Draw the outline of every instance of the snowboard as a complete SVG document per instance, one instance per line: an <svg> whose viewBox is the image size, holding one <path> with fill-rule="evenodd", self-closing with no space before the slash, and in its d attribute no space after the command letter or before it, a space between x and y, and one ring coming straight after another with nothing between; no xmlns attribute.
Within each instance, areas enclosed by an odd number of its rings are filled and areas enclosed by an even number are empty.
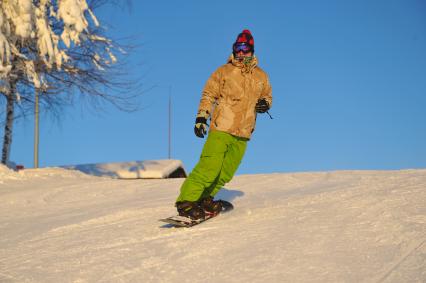
<svg viewBox="0 0 426 283"><path fill-rule="evenodd" d="M216 214L208 213L206 211L206 215L205 219L193 220L188 217L180 216L179 215L173 216L167 218L161 219L159 221L167 223L173 226L174 227L191 227L202 223L219 215L230 211L234 208L232 204L232 203L222 200L218 200L221 202L222 206L222 210L221 212Z"/></svg>

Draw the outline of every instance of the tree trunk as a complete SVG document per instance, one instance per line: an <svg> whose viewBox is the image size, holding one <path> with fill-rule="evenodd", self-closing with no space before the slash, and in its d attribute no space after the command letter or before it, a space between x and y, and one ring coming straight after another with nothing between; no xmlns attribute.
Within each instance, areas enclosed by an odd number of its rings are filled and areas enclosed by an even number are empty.
<svg viewBox="0 0 426 283"><path fill-rule="evenodd" d="M11 87L10 91L6 97L7 101L6 106L6 119L4 131L3 147L2 152L2 156L1 163L6 165L9 160L11 150L12 140L13 123L14 119L14 105L15 85L11 86Z"/></svg>

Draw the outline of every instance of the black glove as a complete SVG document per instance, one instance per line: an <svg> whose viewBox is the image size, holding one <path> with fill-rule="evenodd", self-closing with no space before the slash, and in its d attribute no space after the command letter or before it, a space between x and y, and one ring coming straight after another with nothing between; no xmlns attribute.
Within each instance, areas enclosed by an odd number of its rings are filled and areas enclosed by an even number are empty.
<svg viewBox="0 0 426 283"><path fill-rule="evenodd" d="M264 99L259 99L255 107L255 111L258 113L264 113L268 111L270 107L268 102Z"/></svg>
<svg viewBox="0 0 426 283"><path fill-rule="evenodd" d="M207 125L207 120L209 116L208 112L204 111L202 111L197 115L194 128L194 132L196 136L200 138L204 138L204 134L205 136L207 132L208 123Z"/></svg>

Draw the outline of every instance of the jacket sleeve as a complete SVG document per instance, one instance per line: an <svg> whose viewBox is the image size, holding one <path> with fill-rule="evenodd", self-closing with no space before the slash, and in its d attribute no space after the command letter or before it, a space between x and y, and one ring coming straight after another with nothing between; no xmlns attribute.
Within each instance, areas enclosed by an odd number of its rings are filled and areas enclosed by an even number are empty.
<svg viewBox="0 0 426 283"><path fill-rule="evenodd" d="M262 91L260 99L262 99L264 98L268 103L271 108L272 106L272 87L271 87L268 75L265 72L265 79L263 91Z"/></svg>
<svg viewBox="0 0 426 283"><path fill-rule="evenodd" d="M207 113L210 117L213 107L213 106L217 99L219 98L220 94L220 85L221 75L220 68L219 68L210 76L205 85L202 94L198 110L197 115L203 112Z"/></svg>

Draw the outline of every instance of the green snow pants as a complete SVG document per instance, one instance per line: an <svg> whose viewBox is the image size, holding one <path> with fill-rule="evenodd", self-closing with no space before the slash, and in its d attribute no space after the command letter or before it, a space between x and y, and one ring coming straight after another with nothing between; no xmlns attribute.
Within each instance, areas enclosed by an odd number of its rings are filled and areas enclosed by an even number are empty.
<svg viewBox="0 0 426 283"><path fill-rule="evenodd" d="M224 184L230 181L237 170L246 150L248 139L237 137L227 133L218 131L211 131L203 148L200 159L195 167L183 183L177 202L186 201L197 201L204 197L213 196L217 194Z"/></svg>

